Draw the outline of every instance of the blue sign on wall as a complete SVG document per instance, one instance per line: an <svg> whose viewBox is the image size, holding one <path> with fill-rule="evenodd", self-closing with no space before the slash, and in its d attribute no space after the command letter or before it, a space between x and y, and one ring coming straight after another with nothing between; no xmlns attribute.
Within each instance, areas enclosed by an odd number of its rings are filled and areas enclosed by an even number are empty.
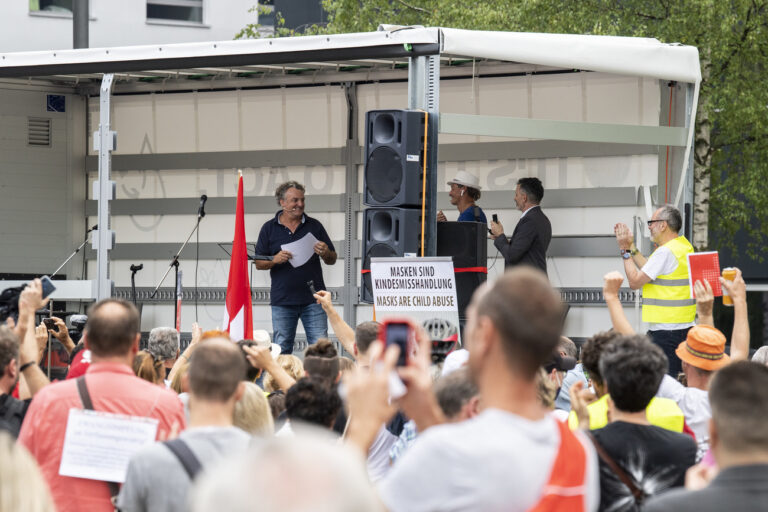
<svg viewBox="0 0 768 512"><path fill-rule="evenodd" d="M49 112L60 112L62 113L66 111L65 99L65 95L56 95L49 94L47 97L47 101L46 110Z"/></svg>

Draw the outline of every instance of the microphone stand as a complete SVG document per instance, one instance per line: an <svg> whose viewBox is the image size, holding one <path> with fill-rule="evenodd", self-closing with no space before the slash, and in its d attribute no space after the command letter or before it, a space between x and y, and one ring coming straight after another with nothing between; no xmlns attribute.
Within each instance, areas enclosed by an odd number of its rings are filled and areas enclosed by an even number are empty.
<svg viewBox="0 0 768 512"><path fill-rule="evenodd" d="M159 288L166 278L172 268L175 268L175 272L176 280L174 284L174 322L177 317L178 311L177 312L178 304L178 286L175 285L178 281L179 263L179 256L186 246L195 232L198 230L201 220L204 214L198 214L197 221L194 227L187 238L171 261L170 265L150 296L150 298L155 298Z"/></svg>
<svg viewBox="0 0 768 512"><path fill-rule="evenodd" d="M91 232L97 229L97 224L90 229L86 231L85 239L64 261L48 278L52 278L85 246L88 241L88 237ZM51 359L52 337L49 331L48 335L47 352L48 356L47 361L47 376L50 381L51 374ZM49 318L53 316L53 300L50 300L48 307L49 314Z"/></svg>
<svg viewBox="0 0 768 512"><path fill-rule="evenodd" d="M89 229L86 233L85 239L64 261L49 277L52 278L84 247L88 240L88 236L92 231L97 229L97 226L92 227L94 228Z"/></svg>
<svg viewBox="0 0 768 512"><path fill-rule="evenodd" d="M131 278L132 298L134 305L138 307L136 298L135 275L138 271L143 269L143 264L138 265L131 265L130 269L131 271Z"/></svg>

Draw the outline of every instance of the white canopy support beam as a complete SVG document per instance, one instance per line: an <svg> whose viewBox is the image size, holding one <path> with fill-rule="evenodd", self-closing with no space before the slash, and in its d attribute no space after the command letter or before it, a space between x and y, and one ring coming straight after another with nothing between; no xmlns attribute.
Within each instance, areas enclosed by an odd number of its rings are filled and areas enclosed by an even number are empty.
<svg viewBox="0 0 768 512"><path fill-rule="evenodd" d="M100 300L111 297L113 293L113 283L110 279L109 268L109 252L114 246L114 233L110 228L110 200L114 198L115 182L110 180L111 162L111 153L116 147L116 132L110 130L110 109L111 91L114 78L112 74L105 74L102 80L100 92L100 122L98 131L94 135L94 143L98 152L98 181L94 183L94 195L98 203L98 226L97 235L93 240L92 244L97 253L96 298Z"/></svg>

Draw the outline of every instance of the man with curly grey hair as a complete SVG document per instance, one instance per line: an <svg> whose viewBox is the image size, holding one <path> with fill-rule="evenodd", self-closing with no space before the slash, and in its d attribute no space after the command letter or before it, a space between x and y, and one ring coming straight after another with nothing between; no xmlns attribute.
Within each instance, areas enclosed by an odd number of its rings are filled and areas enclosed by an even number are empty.
<svg viewBox="0 0 768 512"><path fill-rule="evenodd" d="M328 265L333 265L337 258L334 246L322 224L304 213L305 203L305 190L303 185L295 181L288 181L278 186L275 192L276 199L281 208L276 215L262 226L256 246L256 253L273 257L270 261L258 259L255 263L258 270L270 270L271 286L271 305L274 342L280 345L283 353L292 353L297 325L300 318L310 345L327 336L327 316L313 296L315 290L325 290L320 259ZM315 238L314 253L309 260L297 267L292 261L293 255L283 247L311 235ZM310 290L309 281L314 289Z"/></svg>

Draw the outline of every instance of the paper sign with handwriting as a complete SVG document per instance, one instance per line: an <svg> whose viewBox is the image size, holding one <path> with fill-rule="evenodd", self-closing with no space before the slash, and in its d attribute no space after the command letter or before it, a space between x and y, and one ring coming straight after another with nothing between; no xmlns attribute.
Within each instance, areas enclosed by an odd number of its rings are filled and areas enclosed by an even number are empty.
<svg viewBox="0 0 768 512"><path fill-rule="evenodd" d="M132 455L143 446L155 441L159 421L151 418L136 417L88 410L70 409L68 418L59 475L121 483L125 480L128 463Z"/></svg>

